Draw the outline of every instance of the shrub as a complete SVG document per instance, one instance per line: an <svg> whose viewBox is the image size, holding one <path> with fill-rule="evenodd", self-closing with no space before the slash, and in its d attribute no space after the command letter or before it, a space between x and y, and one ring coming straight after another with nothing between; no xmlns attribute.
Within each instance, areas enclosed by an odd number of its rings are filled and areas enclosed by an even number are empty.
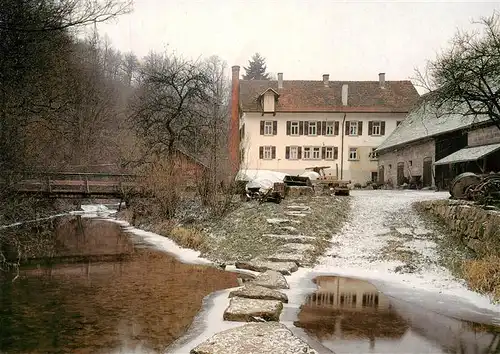
<svg viewBox="0 0 500 354"><path fill-rule="evenodd" d="M496 256L490 256L479 260L468 260L463 263L463 268L464 276L469 285L473 290L491 294L495 301L500 301L500 257Z"/></svg>
<svg viewBox="0 0 500 354"><path fill-rule="evenodd" d="M170 237L174 241L182 247L189 248L201 251L205 251L207 248L207 244L206 235L200 230L193 228L187 228L178 226L171 229L168 235L164 235Z"/></svg>

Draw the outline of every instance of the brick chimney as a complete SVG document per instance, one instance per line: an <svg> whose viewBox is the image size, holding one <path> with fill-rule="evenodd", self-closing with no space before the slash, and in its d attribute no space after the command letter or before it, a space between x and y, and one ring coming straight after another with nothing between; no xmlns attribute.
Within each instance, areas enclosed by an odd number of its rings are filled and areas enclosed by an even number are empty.
<svg viewBox="0 0 500 354"><path fill-rule="evenodd" d="M240 66L232 66L232 82L231 105L231 116L229 134L229 158L231 173L234 177L237 173L239 169L240 162L239 145L240 144L239 137L239 79Z"/></svg>
<svg viewBox="0 0 500 354"><path fill-rule="evenodd" d="M282 89L283 87L283 73L279 73L277 74L278 78L278 89Z"/></svg>
<svg viewBox="0 0 500 354"><path fill-rule="evenodd" d="M384 88L385 86L385 73L379 73L379 84L381 88Z"/></svg>
<svg viewBox="0 0 500 354"><path fill-rule="evenodd" d="M329 74L323 74L323 82L325 87L329 87Z"/></svg>

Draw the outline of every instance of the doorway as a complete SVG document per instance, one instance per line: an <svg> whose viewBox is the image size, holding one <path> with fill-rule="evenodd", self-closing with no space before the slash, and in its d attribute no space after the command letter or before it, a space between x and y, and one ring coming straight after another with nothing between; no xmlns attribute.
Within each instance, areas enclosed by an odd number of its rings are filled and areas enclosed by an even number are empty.
<svg viewBox="0 0 500 354"><path fill-rule="evenodd" d="M423 161L423 187L427 187L432 186L432 158L430 157L425 157Z"/></svg>
<svg viewBox="0 0 500 354"><path fill-rule="evenodd" d="M382 165L383 166L379 166L378 179L378 183L381 185L385 184L384 183L384 166Z"/></svg>
<svg viewBox="0 0 500 354"><path fill-rule="evenodd" d="M404 184L404 162L399 162L397 165L397 185L399 186Z"/></svg>

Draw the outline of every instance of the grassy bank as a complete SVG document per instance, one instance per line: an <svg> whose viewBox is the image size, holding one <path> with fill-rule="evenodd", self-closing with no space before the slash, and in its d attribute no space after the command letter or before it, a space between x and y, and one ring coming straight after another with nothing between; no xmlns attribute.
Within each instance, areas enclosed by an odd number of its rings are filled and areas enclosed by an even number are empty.
<svg viewBox="0 0 500 354"><path fill-rule="evenodd" d="M170 238L180 245L201 251L202 255L216 262L227 263L261 257L269 256L286 241L269 238L265 234L291 234L311 236L316 238L311 255L314 259L319 255L323 254L332 235L340 231L348 215L350 206L350 197L334 197L320 196L311 198L284 199L281 204L233 201L230 211L221 217L212 217L200 204L191 203L186 210L179 212L179 216L173 219L166 220L158 216L154 218L139 215L132 210L125 211L119 215L139 228L148 230ZM311 209L301 217L292 217L287 214L287 207L297 205L306 206ZM285 228L278 224L269 223L267 219L290 219Z"/></svg>

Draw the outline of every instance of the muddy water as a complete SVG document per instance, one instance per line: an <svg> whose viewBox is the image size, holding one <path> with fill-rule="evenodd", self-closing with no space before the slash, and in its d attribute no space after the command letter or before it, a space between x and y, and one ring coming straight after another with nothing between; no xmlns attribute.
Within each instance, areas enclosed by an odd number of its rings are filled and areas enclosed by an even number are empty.
<svg viewBox="0 0 500 354"><path fill-rule="evenodd" d="M182 264L169 255L144 248L135 248L117 225L103 221L87 219L67 219L57 223L55 236L58 241L57 254L68 263L48 265L32 265L22 270L19 278L13 282L5 275L0 281L0 353L69 353L160 352L185 332L201 307L204 296L218 290L237 286L237 275L212 268Z"/></svg>
<svg viewBox="0 0 500 354"><path fill-rule="evenodd" d="M472 353L476 354L489 353L500 353L500 328L463 321L441 315L403 301L388 297L381 293L371 284L362 280L331 276L321 276L313 279L319 289L308 295L300 310L295 326L302 328L306 334L337 354L344 353Z"/></svg>

